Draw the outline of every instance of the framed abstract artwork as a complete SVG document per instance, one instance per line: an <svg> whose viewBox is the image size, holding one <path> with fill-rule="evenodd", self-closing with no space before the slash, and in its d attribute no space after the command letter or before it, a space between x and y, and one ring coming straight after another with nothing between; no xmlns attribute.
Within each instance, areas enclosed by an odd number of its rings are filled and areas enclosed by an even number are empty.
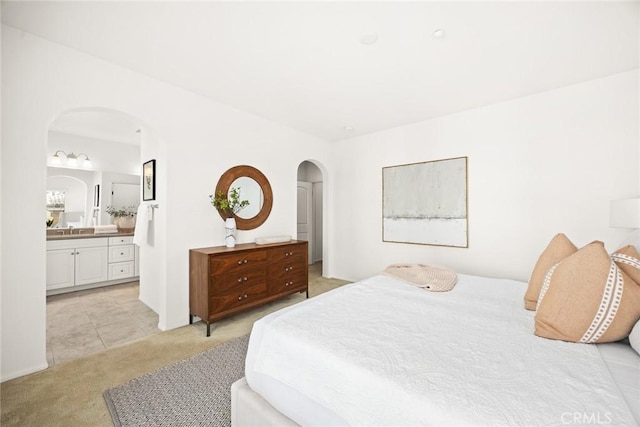
<svg viewBox="0 0 640 427"><path fill-rule="evenodd" d="M143 195L143 201L148 201L155 200L156 196L156 160L155 159L147 161L143 165L143 175L142 179Z"/></svg>
<svg viewBox="0 0 640 427"><path fill-rule="evenodd" d="M458 247L468 247L467 156L448 159L386 167L383 167L383 241Z"/></svg>

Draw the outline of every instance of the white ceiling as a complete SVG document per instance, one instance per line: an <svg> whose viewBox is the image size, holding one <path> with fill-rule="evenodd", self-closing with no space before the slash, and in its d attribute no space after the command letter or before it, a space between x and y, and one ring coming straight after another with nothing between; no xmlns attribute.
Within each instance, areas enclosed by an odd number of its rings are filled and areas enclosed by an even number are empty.
<svg viewBox="0 0 640 427"><path fill-rule="evenodd" d="M219 1L67 2L2 2L2 22L232 106L329 140L337 140L431 118L637 68L639 61L639 2L515 2L223 2ZM368 46L359 42L362 35L375 32L379 41ZM444 38L432 37L436 29L445 29Z"/></svg>

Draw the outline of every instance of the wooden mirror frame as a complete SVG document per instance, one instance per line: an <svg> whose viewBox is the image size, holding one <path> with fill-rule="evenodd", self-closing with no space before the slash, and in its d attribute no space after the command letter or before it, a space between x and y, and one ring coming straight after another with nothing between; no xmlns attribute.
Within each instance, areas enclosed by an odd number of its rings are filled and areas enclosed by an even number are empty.
<svg viewBox="0 0 640 427"><path fill-rule="evenodd" d="M234 214L236 221L236 228L240 230L251 230L257 228L265 222L269 215L272 208L273 200L272 190L269 182L265 175L257 169L251 166L245 165L241 165L230 168L222 175L219 180L215 190L215 194L221 192L226 195L228 194L231 184L237 179L241 177L247 177L256 181L262 190L263 196L263 204L261 209L257 215L249 219L242 218ZM223 220L226 220L226 215L221 210L217 210Z"/></svg>

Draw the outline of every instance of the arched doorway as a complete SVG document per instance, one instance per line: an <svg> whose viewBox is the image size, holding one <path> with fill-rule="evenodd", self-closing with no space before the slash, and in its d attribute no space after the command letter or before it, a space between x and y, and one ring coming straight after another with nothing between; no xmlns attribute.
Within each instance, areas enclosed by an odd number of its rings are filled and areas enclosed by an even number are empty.
<svg viewBox="0 0 640 427"><path fill-rule="evenodd" d="M93 235L96 226L111 224L113 220L106 208L138 204L140 200L141 148L140 120L119 111L100 108L85 108L66 111L60 114L50 123L47 135L47 210L56 219L47 231L46 284L47 359L49 366L57 364L158 332L158 315L140 300L139 249L131 243L132 237L108 234ZM64 235L73 233L92 234L84 239L67 239ZM60 192L65 196L61 203ZM73 250L67 249L73 244Z"/></svg>
<svg viewBox="0 0 640 427"><path fill-rule="evenodd" d="M298 166L297 177L297 240L309 240L309 264L321 264L323 260L324 244L324 180L322 171L314 161L304 161ZM318 268L322 269L320 265Z"/></svg>

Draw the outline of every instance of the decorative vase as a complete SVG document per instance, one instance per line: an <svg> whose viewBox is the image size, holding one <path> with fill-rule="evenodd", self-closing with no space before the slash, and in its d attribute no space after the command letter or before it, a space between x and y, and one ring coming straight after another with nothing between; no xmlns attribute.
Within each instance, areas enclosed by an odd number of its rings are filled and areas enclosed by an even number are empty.
<svg viewBox="0 0 640 427"><path fill-rule="evenodd" d="M117 226L120 232L132 232L135 226L135 218L132 216L121 216L123 217L118 217L114 219L114 222Z"/></svg>
<svg viewBox="0 0 640 427"><path fill-rule="evenodd" d="M236 219L232 217L225 220L225 239L226 247L231 248L235 247L236 241L235 233L236 233Z"/></svg>

